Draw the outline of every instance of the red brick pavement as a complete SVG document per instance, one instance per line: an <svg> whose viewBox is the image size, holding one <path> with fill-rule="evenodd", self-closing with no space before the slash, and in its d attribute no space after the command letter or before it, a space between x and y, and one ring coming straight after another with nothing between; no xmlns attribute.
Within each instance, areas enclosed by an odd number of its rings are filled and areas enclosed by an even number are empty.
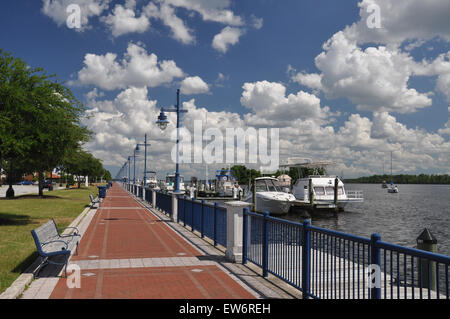
<svg viewBox="0 0 450 319"><path fill-rule="evenodd" d="M246 291L226 274L216 266L192 266L188 267L173 267L114 269L81 271L88 276L82 276L81 289L68 289L64 280L60 280L52 294L51 298L60 299L127 299L131 298L136 299L229 299L254 298L250 293Z"/></svg>
<svg viewBox="0 0 450 319"><path fill-rule="evenodd" d="M67 288L65 278L60 279L50 298L156 298L160 299L235 298L254 298L250 293L217 266L202 266L168 267L105 269L82 270L81 288ZM130 195L116 184L107 192L107 196L102 202L80 243L78 256L73 256L71 262L76 263L77 260L118 259L151 258L160 257L192 257L202 255L199 251L189 244L168 226L147 210Z"/></svg>

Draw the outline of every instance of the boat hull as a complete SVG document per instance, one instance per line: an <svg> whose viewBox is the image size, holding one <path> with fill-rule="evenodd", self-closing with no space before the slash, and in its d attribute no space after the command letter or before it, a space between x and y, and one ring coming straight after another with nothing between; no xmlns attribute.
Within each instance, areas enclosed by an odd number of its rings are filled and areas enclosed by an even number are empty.
<svg viewBox="0 0 450 319"><path fill-rule="evenodd" d="M292 202L288 201L284 201L270 200L262 198L257 198L257 210L260 212L264 212L266 211L270 213L270 215L283 215L288 213L292 204Z"/></svg>
<svg viewBox="0 0 450 319"><path fill-rule="evenodd" d="M388 189L388 193L398 193L400 192L396 189Z"/></svg>

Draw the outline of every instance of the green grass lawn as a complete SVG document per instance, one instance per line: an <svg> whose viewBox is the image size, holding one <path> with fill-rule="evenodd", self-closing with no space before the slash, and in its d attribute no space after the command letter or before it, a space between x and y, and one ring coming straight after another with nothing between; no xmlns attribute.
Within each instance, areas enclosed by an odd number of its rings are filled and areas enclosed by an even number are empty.
<svg viewBox="0 0 450 319"><path fill-rule="evenodd" d="M97 195L99 190L95 187L89 187L89 188L57 190L52 192L45 192L43 198L39 198L36 194L19 196L12 200L0 199L0 293L7 289L30 264L38 257L33 239L30 231L38 227L52 218L54 218L58 227L67 227L90 203L89 194Z"/></svg>

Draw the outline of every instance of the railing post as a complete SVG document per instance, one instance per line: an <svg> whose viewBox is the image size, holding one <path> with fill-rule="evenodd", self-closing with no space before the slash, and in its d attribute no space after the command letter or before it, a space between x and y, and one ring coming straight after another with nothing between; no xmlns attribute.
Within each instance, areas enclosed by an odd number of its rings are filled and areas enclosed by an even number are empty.
<svg viewBox="0 0 450 319"><path fill-rule="evenodd" d="M214 204L213 225L213 236L214 246L217 246L217 210L218 204L216 201Z"/></svg>
<svg viewBox="0 0 450 319"><path fill-rule="evenodd" d="M309 220L305 220L303 224L302 239L303 244L302 247L302 299L309 299L310 289L310 259L311 247L310 228L310 224Z"/></svg>
<svg viewBox="0 0 450 319"><path fill-rule="evenodd" d="M201 238L204 238L204 208L205 200L202 200L201 203L201 224L200 226Z"/></svg>
<svg viewBox="0 0 450 319"><path fill-rule="evenodd" d="M157 208L156 204L157 206L156 197L156 190L153 189L152 192L152 207L156 209Z"/></svg>
<svg viewBox="0 0 450 319"><path fill-rule="evenodd" d="M378 234L371 234L371 265L370 269L376 273L372 274L376 277L373 278L371 273L367 275L370 276L371 282L369 283L371 299L381 299L381 267L380 263L381 257L380 249L377 242L381 240L381 236Z"/></svg>
<svg viewBox="0 0 450 319"><path fill-rule="evenodd" d="M247 262L247 252L248 232L248 214L249 210L248 208L244 208L243 211L243 247L242 264L246 264Z"/></svg>
<svg viewBox="0 0 450 319"><path fill-rule="evenodd" d="M178 223L178 198L179 198L177 194L172 194L172 200L171 204L172 208L171 220L174 222Z"/></svg>
<svg viewBox="0 0 450 319"><path fill-rule="evenodd" d="M269 260L268 256L269 236L269 225L268 220L269 214L266 210L264 213L263 226L263 250L262 259L263 277L267 277L268 275L268 262Z"/></svg>
<svg viewBox="0 0 450 319"><path fill-rule="evenodd" d="M248 207L252 204L244 202L238 201L230 201L225 203L226 207L226 251L225 255L227 259L234 263L242 263L243 243L243 208Z"/></svg>

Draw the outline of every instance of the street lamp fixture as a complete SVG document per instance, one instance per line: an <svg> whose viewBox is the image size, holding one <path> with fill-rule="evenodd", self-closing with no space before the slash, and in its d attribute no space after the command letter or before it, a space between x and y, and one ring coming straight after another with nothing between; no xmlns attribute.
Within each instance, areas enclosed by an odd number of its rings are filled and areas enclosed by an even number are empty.
<svg viewBox="0 0 450 319"><path fill-rule="evenodd" d="M133 166L134 166L133 169L134 170L133 177L133 185L136 185L136 161L137 153L139 150L139 148L137 144L133 152L133 163L134 161Z"/></svg>
<svg viewBox="0 0 450 319"><path fill-rule="evenodd" d="M175 182L174 193L180 193L180 185L179 162L179 152L180 130L180 114L189 112L186 110L180 109L180 91L178 88L177 93L177 103L174 109L164 109L163 107L156 123L163 132L166 129L169 123L165 112L172 112L177 114L177 142L176 165Z"/></svg>
<svg viewBox="0 0 450 319"><path fill-rule="evenodd" d="M161 130L164 131L167 127L169 123L167 117L164 112L164 109L161 109L161 112L156 123Z"/></svg>
<svg viewBox="0 0 450 319"><path fill-rule="evenodd" d="M151 146L151 144L148 144L147 141L147 134L145 134L145 139L143 144L139 144L139 142L136 146L135 152L140 152L140 146L144 146L144 182L144 188L146 185L146 177L147 171L146 173L147 167L147 146Z"/></svg>

